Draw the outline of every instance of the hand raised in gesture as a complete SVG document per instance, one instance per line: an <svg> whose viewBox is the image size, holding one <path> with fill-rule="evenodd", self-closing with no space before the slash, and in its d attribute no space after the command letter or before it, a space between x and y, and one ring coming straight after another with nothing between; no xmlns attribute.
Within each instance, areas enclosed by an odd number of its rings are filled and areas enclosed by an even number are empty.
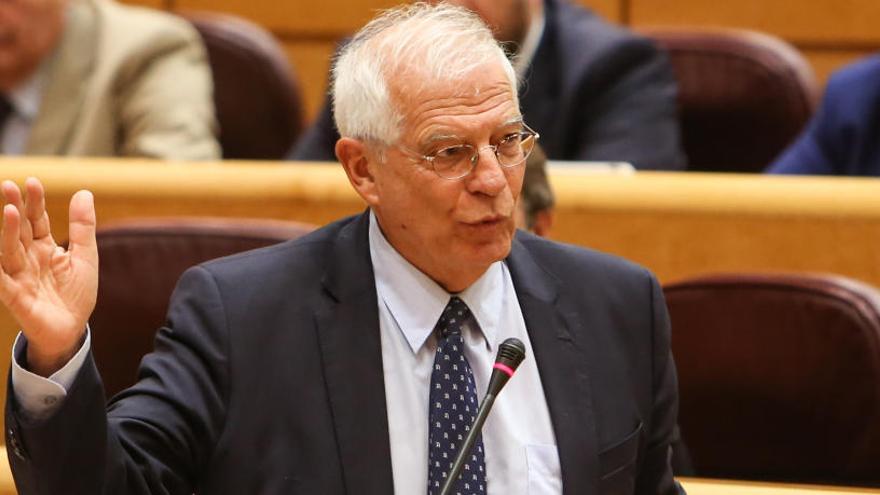
<svg viewBox="0 0 880 495"><path fill-rule="evenodd" d="M2 182L2 193L5 200L0 238L0 299L18 322L28 341L27 365L32 372L46 377L58 370L73 356L80 346L88 319L95 306L98 283L98 258L95 234L96 218L93 197L89 191L78 191L71 199L69 210L69 246L66 250L57 244L51 235L49 218L45 206L44 186L36 179L30 178L25 181L25 195L12 180Z"/></svg>

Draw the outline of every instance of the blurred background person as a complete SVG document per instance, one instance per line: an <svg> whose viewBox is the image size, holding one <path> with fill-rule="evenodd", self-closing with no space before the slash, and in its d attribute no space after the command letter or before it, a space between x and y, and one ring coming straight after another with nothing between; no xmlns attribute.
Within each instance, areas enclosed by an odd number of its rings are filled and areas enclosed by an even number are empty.
<svg viewBox="0 0 880 495"><path fill-rule="evenodd" d="M686 161L680 145L679 126L676 114L676 85L667 57L648 40L603 20L587 9L564 0L454 0L447 3L464 6L476 12L493 28L496 39L505 43L521 79L520 102L526 122L541 134L544 151L551 160L566 160L626 161L641 169L682 169ZM289 156L293 160L335 160L334 145L339 135L333 124L331 104L327 101L313 125L306 132Z"/></svg>
<svg viewBox="0 0 880 495"><path fill-rule="evenodd" d="M8 155L136 156L175 159L217 159L220 155L216 139L211 76L200 37L187 22L169 14L120 5L108 0L8 0L0 3L0 153Z"/></svg>
<svg viewBox="0 0 880 495"><path fill-rule="evenodd" d="M516 214L517 227L543 237L550 237L554 218L554 212L555 198L546 173L546 166L547 158L540 145L536 144L526 162L522 189Z"/></svg>
<svg viewBox="0 0 880 495"><path fill-rule="evenodd" d="M768 167L767 172L774 174L795 174L873 176L880 176L880 55L874 55L840 69L829 80L820 107L798 139Z"/></svg>

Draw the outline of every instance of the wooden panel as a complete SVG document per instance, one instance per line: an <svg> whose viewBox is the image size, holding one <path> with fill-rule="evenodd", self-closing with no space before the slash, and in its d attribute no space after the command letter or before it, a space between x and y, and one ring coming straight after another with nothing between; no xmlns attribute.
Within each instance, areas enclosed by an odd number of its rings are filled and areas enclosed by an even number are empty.
<svg viewBox="0 0 880 495"><path fill-rule="evenodd" d="M875 247L880 244L880 196L875 195L880 179L796 177L769 177L753 175L640 172L628 177L592 177L588 181L558 170L549 176L558 198L557 221L553 231L560 240L617 254L653 269L663 282L710 272L725 271L781 271L838 273L880 286L880 254Z"/></svg>
<svg viewBox="0 0 880 495"><path fill-rule="evenodd" d="M678 478L689 495L844 495L867 494L879 494L880 490L864 488L785 484L775 483L749 482L692 478Z"/></svg>
<svg viewBox="0 0 880 495"><path fill-rule="evenodd" d="M613 22L618 23L623 22L623 5L626 0L576 0L576 2L589 8L606 19Z"/></svg>
<svg viewBox="0 0 880 495"><path fill-rule="evenodd" d="M880 42L880 32L877 28L877 23L880 18L880 3L876 0L745 0L714 2L703 0L631 0L630 16L631 22L634 26L653 25L696 25L742 27L766 31L793 41L833 44L875 43Z"/></svg>
<svg viewBox="0 0 880 495"><path fill-rule="evenodd" d="M243 0L175 0L175 7L181 9L220 11L235 14L252 20L277 33L284 33L285 37L295 36L309 38L334 38L353 32L367 22L374 14L375 9L390 7L399 4L400 0L333 0L290 2L278 2Z"/></svg>
<svg viewBox="0 0 880 495"><path fill-rule="evenodd" d="M156 9L166 9L170 8L170 0L121 0L120 4L121 3L129 5L141 6L148 7Z"/></svg>
<svg viewBox="0 0 880 495"><path fill-rule="evenodd" d="M186 9L223 11L243 16L263 25L276 32L308 37L335 37L353 32L373 17L377 9L388 8L399 4L400 0L325 0L321 2L255 2L247 0L173 0L175 8ZM622 18L622 0L575 0L593 9L598 13L611 21L620 22Z"/></svg>
<svg viewBox="0 0 880 495"><path fill-rule="evenodd" d="M330 60L333 54L336 44L328 41L282 40L284 49L301 85L305 107L306 121L311 122L323 103L327 89L327 82Z"/></svg>
<svg viewBox="0 0 880 495"><path fill-rule="evenodd" d="M862 50L855 49L851 50L842 49L838 50L823 49L803 48L799 47L811 64L817 76L817 79L822 87L824 87L831 73L844 66L870 54L874 53L875 50L868 49Z"/></svg>

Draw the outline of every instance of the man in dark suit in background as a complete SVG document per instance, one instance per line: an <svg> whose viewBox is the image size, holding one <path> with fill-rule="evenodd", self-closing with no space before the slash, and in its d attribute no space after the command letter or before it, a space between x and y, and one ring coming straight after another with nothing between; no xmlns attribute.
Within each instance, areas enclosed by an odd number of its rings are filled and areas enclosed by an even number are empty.
<svg viewBox="0 0 880 495"><path fill-rule="evenodd" d="M514 218L525 162L537 139L519 112L515 71L479 17L462 8L417 4L386 11L357 34L336 62L334 92L337 124L343 133L335 148L352 185L369 206L368 213L336 222L299 240L203 264L184 274L172 298L167 324L158 333L155 351L143 359L137 384L114 398L106 409L100 379L91 356L86 322L95 302L98 273L92 194L81 190L71 200L70 248L64 252L51 238L40 182L30 178L25 200L15 183L2 183L5 198L0 298L23 327L15 348L6 419L7 443L17 487L22 495L39 494L377 494L436 494L486 389L494 354L502 341L513 336L523 341L529 356L503 391L472 451L456 494L670 494L678 492L668 461L677 409L676 377L669 346L669 323L659 285L645 269L608 255L554 243L514 230Z"/></svg>
<svg viewBox="0 0 880 495"><path fill-rule="evenodd" d="M768 167L767 172L774 174L880 176L880 55L875 55L842 68L830 78L820 107L798 139Z"/></svg>
<svg viewBox="0 0 880 495"><path fill-rule="evenodd" d="M507 46L523 84L520 89L520 102L525 119L542 137L542 146L550 160L587 160L631 162L637 169L684 169L685 157L681 147L676 109L676 85L667 57L648 40L604 21L589 10L562 0L454 0L449 3L462 5L477 12L493 30L496 38ZM316 120L293 149L289 159L335 161L334 148L338 133L333 122L331 103L329 97Z"/></svg>

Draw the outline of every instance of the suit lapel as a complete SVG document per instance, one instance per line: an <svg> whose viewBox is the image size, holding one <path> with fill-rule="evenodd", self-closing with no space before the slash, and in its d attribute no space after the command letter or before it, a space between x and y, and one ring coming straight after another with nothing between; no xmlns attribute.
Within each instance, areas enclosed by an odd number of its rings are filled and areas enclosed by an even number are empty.
<svg viewBox="0 0 880 495"><path fill-rule="evenodd" d="M98 49L98 20L92 4L88 2L70 2L67 11L68 17L58 50L50 61L49 73L44 91L41 98L40 110L32 128L26 147L26 153L32 155L52 155L63 154L69 143L78 116L82 109L82 103L88 86Z"/></svg>
<svg viewBox="0 0 880 495"><path fill-rule="evenodd" d="M517 240L513 244L508 262L541 378L555 433L562 470L564 494L577 494L596 493L598 488L598 449L587 362L584 353L578 349L571 335L580 333L581 320L574 311L564 310L564 295L561 295L556 280L539 266L524 245Z"/></svg>
<svg viewBox="0 0 880 495"><path fill-rule="evenodd" d="M328 257L328 267L323 283L331 301L316 314L318 334L324 369L324 374L337 437L338 447L347 494L393 493L393 484L381 350L376 292L368 245L368 214L364 215L343 227Z"/></svg>

